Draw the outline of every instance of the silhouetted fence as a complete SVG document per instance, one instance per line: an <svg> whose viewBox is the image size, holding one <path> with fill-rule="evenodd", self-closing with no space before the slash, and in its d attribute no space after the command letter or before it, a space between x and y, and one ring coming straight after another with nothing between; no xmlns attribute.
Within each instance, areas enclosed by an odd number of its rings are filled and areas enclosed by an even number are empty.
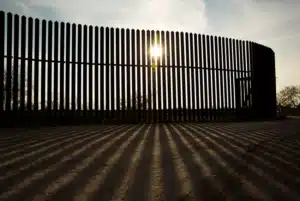
<svg viewBox="0 0 300 201"><path fill-rule="evenodd" d="M179 32L140 30L97 27L64 23L28 18L0 12L0 90L1 94L0 111L3 116L11 121L17 119L35 121L42 119L48 121L53 120L66 121L85 120L98 122L109 121L131 122L144 121L186 121L219 120L248 117L276 116L275 73L274 54L272 50L252 42L205 35ZM156 50L163 53L159 56L154 56L149 53Z"/></svg>

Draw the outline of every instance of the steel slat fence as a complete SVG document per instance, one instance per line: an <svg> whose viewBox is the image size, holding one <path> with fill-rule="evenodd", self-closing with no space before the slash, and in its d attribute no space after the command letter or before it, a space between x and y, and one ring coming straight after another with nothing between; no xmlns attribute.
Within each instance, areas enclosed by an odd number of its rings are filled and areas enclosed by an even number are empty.
<svg viewBox="0 0 300 201"><path fill-rule="evenodd" d="M259 85L268 80L268 87L273 88L274 54L272 50L252 42L214 36L171 31L139 30L89 26L55 22L29 18L8 13L1 12L0 17L1 26L0 69L1 113L33 118L42 118L88 119L100 122L114 121L119 122L145 122L222 120L236 118L249 115L259 116L259 94L264 94L259 89ZM263 68L268 65L264 71L266 75L268 70L272 73L268 76L260 76L258 67ZM157 57L150 55L155 46L163 53ZM264 52L267 62L262 60L263 56L255 51ZM273 104L265 110L273 111ZM275 98L271 94L270 102Z"/></svg>

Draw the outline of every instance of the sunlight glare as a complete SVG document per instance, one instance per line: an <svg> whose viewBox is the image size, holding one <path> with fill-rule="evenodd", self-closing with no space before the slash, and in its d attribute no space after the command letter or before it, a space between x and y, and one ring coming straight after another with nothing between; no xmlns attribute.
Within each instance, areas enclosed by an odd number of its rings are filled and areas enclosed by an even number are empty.
<svg viewBox="0 0 300 201"><path fill-rule="evenodd" d="M156 58L162 56L162 48L158 45L153 45L150 49L150 51L151 57L155 57Z"/></svg>

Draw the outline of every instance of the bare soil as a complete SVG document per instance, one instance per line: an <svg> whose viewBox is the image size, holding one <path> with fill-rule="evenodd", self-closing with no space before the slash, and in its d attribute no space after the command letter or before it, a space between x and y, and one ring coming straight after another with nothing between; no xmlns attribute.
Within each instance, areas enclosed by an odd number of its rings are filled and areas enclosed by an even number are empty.
<svg viewBox="0 0 300 201"><path fill-rule="evenodd" d="M117 125L95 125L47 127L31 129L0 129L0 201L41 201L46 200L65 201L69 200L80 201L149 201L178 201L199 200L203 201L232 200L240 201L255 200L300 201L300 119L288 119L280 121L226 123L183 123L161 124Z"/></svg>

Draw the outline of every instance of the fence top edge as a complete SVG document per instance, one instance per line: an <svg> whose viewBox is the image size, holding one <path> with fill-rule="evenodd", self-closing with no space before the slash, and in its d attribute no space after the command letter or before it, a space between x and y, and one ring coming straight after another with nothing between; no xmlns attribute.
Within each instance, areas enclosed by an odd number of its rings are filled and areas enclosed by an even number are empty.
<svg viewBox="0 0 300 201"><path fill-rule="evenodd" d="M250 43L254 45L258 45L265 48L272 50L274 52L271 48L259 43L248 40L241 39L237 39L232 37L221 36L209 34L190 32L188 32L176 30L161 30L159 29L155 30L144 28L137 28L119 27L103 26L88 24L81 24L70 22L66 22L54 20L42 19L29 16L16 14L11 12L6 12L2 10L0 10L0 14L2 15L13 16L19 18L25 18L30 20L34 19L36 23L37 22L41 21L43 23L47 23L51 24L51 23L69 26L70 25L77 27L81 26L82 27L89 27L89 29L97 29L120 30L121 32L125 30L125 31L129 30L130 31L138 31L143 34L144 32L146 33L150 32L151 33L158 33L166 35L171 34L178 34L176 33L187 35L192 35L202 37L219 39L233 41L248 43Z"/></svg>

